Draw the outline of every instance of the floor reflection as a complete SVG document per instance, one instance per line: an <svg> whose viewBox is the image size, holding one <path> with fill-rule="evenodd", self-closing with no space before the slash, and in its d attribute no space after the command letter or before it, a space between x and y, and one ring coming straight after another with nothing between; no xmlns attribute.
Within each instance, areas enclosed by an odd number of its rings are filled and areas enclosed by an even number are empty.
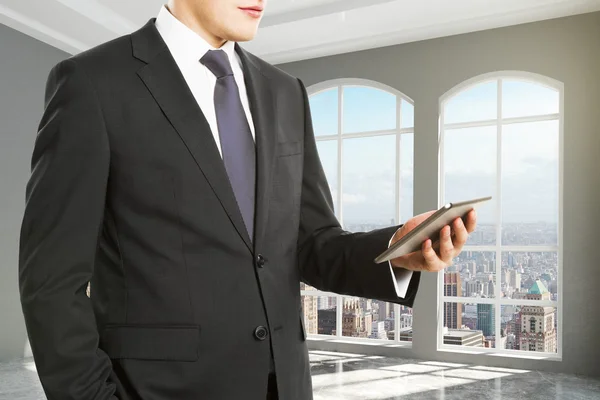
<svg viewBox="0 0 600 400"><path fill-rule="evenodd" d="M514 399L541 400L557 399L600 400L600 380L561 374L555 374L524 370L439 362L397 359L320 351L312 351L311 356L311 368L315 396L315 400L342 400L443 399L475 399L479 400Z"/></svg>
<svg viewBox="0 0 600 400"><path fill-rule="evenodd" d="M310 355L315 400L392 400L396 399L483 400L515 400L519 399L532 400L600 400L600 379L587 378L563 374L544 373L533 371L452 363L398 359L376 356L318 351L312 351ZM45 400L32 360L0 364L0 400Z"/></svg>

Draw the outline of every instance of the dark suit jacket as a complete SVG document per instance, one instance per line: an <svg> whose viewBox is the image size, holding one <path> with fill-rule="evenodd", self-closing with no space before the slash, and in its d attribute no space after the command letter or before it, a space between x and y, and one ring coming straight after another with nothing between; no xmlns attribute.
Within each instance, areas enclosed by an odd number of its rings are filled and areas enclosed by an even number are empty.
<svg viewBox="0 0 600 400"><path fill-rule="evenodd" d="M146 400L265 399L271 345L281 400L312 399L306 336L301 321L299 283L303 281L322 290L412 305L420 276L415 273L406 299L396 297L388 265L374 265L373 258L385 248L397 227L366 233L343 232L334 215L330 193L317 153L306 90L301 82L236 46L243 65L256 130L257 158L256 234L252 241L247 234L210 128L152 20L138 31L58 63L49 74L44 112L35 145L20 243L20 285L22 306L38 373L49 400L141 399ZM91 280L91 301L85 294L87 282Z"/></svg>

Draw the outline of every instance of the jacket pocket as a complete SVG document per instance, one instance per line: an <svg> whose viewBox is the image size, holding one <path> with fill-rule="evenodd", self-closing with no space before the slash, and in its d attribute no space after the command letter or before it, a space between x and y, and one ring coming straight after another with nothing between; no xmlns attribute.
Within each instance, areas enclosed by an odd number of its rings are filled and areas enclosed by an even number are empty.
<svg viewBox="0 0 600 400"><path fill-rule="evenodd" d="M302 141L295 141L293 142L286 142L278 143L277 150L277 154L279 157L288 156L299 154L301 154L303 150Z"/></svg>
<svg viewBox="0 0 600 400"><path fill-rule="evenodd" d="M100 340L100 348L106 352L110 358L117 359L159 360L166 361L197 361L199 357L198 351L199 347L200 329L199 325L150 325L124 324L122 325L109 325L103 330Z"/></svg>

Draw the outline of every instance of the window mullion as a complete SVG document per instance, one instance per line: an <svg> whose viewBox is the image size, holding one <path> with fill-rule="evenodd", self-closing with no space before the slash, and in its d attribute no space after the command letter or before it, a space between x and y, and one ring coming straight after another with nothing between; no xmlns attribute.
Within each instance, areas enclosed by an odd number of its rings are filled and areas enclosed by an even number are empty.
<svg viewBox="0 0 600 400"><path fill-rule="evenodd" d="M343 211L343 142L342 136L343 132L343 90L344 86L340 85L338 88L338 131L337 133L338 137L337 142L338 140L338 174L337 178L338 182L337 202L338 206L338 218L343 227L344 226ZM343 296L337 294L336 299L336 337L342 337L343 324Z"/></svg>
<svg viewBox="0 0 600 400"><path fill-rule="evenodd" d="M395 200L395 222L397 225L401 223L402 214L401 213L401 203L400 205L402 189L401 158L402 135L400 130L402 126L402 101L400 97L396 95L396 131L397 129L396 138L396 166L395 177L396 181ZM394 342L400 342L400 317L401 319L400 305L394 303L393 307L394 311Z"/></svg>
<svg viewBox="0 0 600 400"><path fill-rule="evenodd" d="M502 253L501 249L502 243L502 105L503 101L502 84L503 80L498 78L497 89L497 175L496 189L497 197L496 201L497 207L496 245L497 247L496 252L495 273L496 277L495 292L494 294L496 302L494 306L495 310L495 348L499 348L501 341L501 311L502 309L500 301L501 297L502 257Z"/></svg>

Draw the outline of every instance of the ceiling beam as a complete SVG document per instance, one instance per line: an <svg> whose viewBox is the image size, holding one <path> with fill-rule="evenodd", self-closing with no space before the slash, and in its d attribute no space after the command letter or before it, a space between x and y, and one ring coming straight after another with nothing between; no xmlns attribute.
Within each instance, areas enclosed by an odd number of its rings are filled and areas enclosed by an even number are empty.
<svg viewBox="0 0 600 400"><path fill-rule="evenodd" d="M260 24L262 28L284 24L307 19L333 14L349 11L356 9L378 5L398 1L396 0L370 0L366 3L365 0L338 0L333 2L292 11L266 16L262 20Z"/></svg>
<svg viewBox="0 0 600 400"><path fill-rule="evenodd" d="M89 48L90 46L68 35L62 33L51 28L37 20L29 17L0 4L0 23L59 49L71 54L78 53Z"/></svg>

